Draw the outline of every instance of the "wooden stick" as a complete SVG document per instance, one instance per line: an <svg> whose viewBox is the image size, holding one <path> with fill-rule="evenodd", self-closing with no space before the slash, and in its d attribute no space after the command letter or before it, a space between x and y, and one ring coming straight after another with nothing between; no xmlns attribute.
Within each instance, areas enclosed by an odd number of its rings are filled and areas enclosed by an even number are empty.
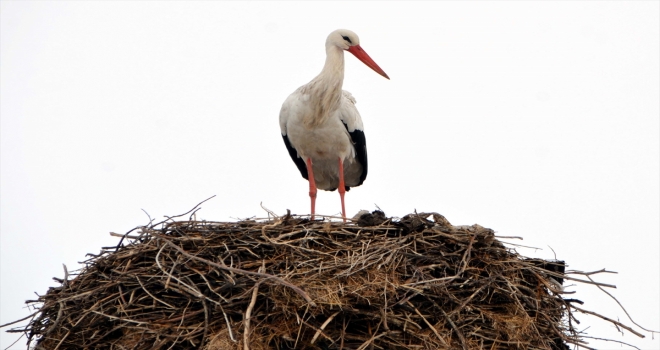
<svg viewBox="0 0 660 350"><path fill-rule="evenodd" d="M444 346L449 347L449 346L440 335L436 329L430 323L419 311L409 300L407 304L414 309L414 310L423 320L430 328L441 342Z"/></svg>
<svg viewBox="0 0 660 350"><path fill-rule="evenodd" d="M326 326L341 312L339 311L337 311L329 317L328 318L321 326L317 331L310 342L310 344L314 344L314 343L318 337L323 331Z"/></svg>
<svg viewBox="0 0 660 350"><path fill-rule="evenodd" d="M306 300L312 307L316 307L316 305L308 295L302 289L276 276L265 273L253 272L221 265L205 259L190 254L161 235L157 235L159 239L164 241L180 253L188 258L202 262L220 269L240 274L257 276L272 280L290 288Z"/></svg>
<svg viewBox="0 0 660 350"><path fill-rule="evenodd" d="M249 350L249 342L250 324L250 320L251 314L257 299L260 282L257 282L253 288L251 300L245 314L244 328L243 341L243 345L244 350Z"/></svg>
<svg viewBox="0 0 660 350"><path fill-rule="evenodd" d="M591 311L585 310L575 306L575 305L571 304L571 307L583 313L593 315L597 317L601 318L625 329L636 335L641 338L645 338L645 336L637 332L631 328L619 322Z"/></svg>

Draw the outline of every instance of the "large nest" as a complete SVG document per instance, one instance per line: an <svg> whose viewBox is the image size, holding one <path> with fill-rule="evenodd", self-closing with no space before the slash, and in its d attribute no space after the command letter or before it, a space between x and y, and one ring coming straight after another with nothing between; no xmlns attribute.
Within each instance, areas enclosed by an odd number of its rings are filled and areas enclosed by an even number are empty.
<svg viewBox="0 0 660 350"><path fill-rule="evenodd" d="M525 258L501 243L490 229L479 226L454 226L437 213L412 214L399 219L386 218L381 212L374 212L353 223L309 219L289 215L268 220L248 220L236 222L168 221L143 227L126 235L116 248L107 248L84 263L85 267L37 300L27 302L39 308L26 328L12 330L27 334L29 343L41 349L374 349L566 349L568 344L585 344L582 335L574 327L577 300L563 298L562 283L564 279L581 280L564 271L564 263Z"/></svg>

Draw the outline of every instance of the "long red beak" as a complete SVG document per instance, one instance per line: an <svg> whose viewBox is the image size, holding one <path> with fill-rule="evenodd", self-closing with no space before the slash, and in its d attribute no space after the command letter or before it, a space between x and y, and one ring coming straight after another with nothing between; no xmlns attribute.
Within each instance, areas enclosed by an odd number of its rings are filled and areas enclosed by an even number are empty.
<svg viewBox="0 0 660 350"><path fill-rule="evenodd" d="M390 79L386 73L381 69L361 47L360 45L355 45L349 47L347 51L351 53L366 65L372 69L376 72L389 80Z"/></svg>

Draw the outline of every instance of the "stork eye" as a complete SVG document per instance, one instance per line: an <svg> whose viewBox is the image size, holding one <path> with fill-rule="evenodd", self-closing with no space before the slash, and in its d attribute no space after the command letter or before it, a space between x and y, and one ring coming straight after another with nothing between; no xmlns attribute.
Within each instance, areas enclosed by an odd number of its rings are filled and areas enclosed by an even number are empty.
<svg viewBox="0 0 660 350"><path fill-rule="evenodd" d="M352 43L352 42L348 36L342 36L342 38L350 43Z"/></svg>

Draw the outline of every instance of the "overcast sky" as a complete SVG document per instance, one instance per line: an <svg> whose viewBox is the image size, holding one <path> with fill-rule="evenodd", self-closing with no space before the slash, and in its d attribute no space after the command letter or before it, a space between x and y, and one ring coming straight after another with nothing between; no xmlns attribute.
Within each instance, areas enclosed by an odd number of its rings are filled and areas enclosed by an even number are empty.
<svg viewBox="0 0 660 350"><path fill-rule="evenodd" d="M62 262L72 271L87 254L118 242L108 232L122 233L149 221L143 210L155 218L183 213L207 197L217 196L203 205L197 219L220 220L266 216L259 203L276 212L309 213L308 186L289 157L279 133L278 116L281 104L293 90L312 79L323 68L325 38L333 29L348 28L359 34L362 46L391 78L389 82L348 54L344 87L353 93L363 118L369 150L369 178L345 195L348 215L378 206L390 216L402 216L415 210L440 212L453 224L479 224L496 230L499 235L524 237L521 243L541 250L519 249L526 256L564 259L572 270L591 271L606 268L619 274L594 276L600 281L618 286L610 291L627 309L635 321L650 329L660 330L660 142L659 1L517 1L248 3L244 2L109 2L1 1L1 147L0 324L27 316L23 302L55 285L52 276L63 277ZM639 339L592 316L581 315L579 328L592 336L617 339L645 349L660 349L660 339ZM594 286L568 284L573 297L585 301L585 308L631 324L617 304ZM317 213L339 214L340 204L337 192L319 192ZM0 346L8 347L17 336L1 332ZM593 340L593 347L620 349L620 344Z"/></svg>

